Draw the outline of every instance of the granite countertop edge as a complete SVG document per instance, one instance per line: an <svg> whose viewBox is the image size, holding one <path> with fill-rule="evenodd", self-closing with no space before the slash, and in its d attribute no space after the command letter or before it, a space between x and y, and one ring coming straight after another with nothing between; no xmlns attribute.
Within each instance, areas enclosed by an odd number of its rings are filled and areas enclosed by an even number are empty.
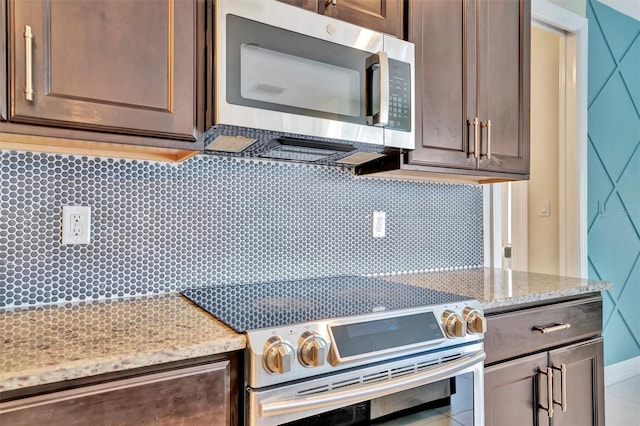
<svg viewBox="0 0 640 426"><path fill-rule="evenodd" d="M503 308L510 307L549 300L598 292L610 289L613 286L607 282L591 283L585 286L568 289L552 290L540 293L534 293L527 295L523 295L511 297L505 297L482 301L481 305L484 310L500 310L497 308Z"/></svg>

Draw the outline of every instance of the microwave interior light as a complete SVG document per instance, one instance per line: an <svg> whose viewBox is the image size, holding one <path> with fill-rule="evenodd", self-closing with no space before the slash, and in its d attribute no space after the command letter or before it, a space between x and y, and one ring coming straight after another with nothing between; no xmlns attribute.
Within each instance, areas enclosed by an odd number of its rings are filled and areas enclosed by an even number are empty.
<svg viewBox="0 0 640 426"><path fill-rule="evenodd" d="M240 136L233 136L221 135L216 138L208 145L205 148L205 150L210 151L225 152L238 153L243 151L255 143L258 139L254 139Z"/></svg>
<svg viewBox="0 0 640 426"><path fill-rule="evenodd" d="M373 152L360 152L348 156L343 158L336 161L336 163L341 164L347 165L354 166L360 165L379 158L384 157L384 154Z"/></svg>

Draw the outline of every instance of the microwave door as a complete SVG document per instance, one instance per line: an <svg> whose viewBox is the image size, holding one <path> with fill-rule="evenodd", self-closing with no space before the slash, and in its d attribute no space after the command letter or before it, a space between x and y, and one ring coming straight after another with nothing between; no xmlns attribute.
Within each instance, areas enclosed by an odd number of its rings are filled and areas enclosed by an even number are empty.
<svg viewBox="0 0 640 426"><path fill-rule="evenodd" d="M276 2L256 2L256 9L268 5L279 13L261 13L250 7L234 10L245 3L220 1L218 5L216 20L216 98L215 124L270 130L287 134L311 136L380 145L384 145L384 130L379 126L367 125L365 86L367 57L382 49L382 35L303 10ZM327 32L328 22L335 26L335 35ZM373 51L357 47L361 45L374 47ZM305 33L297 26L304 21ZM289 13L292 19L281 19Z"/></svg>

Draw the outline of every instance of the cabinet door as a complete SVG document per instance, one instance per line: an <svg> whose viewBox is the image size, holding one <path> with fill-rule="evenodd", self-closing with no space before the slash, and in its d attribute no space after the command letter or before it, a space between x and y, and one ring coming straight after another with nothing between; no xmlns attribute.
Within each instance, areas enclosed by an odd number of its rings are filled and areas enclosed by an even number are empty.
<svg viewBox="0 0 640 426"><path fill-rule="evenodd" d="M197 51L196 0L119 1L107 0L9 0L10 90L11 104L8 118L14 122L39 124L196 141L197 136L196 111ZM27 70L32 70L33 100L26 99ZM33 39L25 39L25 30L29 26Z"/></svg>
<svg viewBox="0 0 640 426"><path fill-rule="evenodd" d="M468 153L473 151L473 128L468 124L476 116L476 90L475 73L476 69L475 40L476 23L475 19L476 7L475 1L461 0L409 0L409 40L416 44L416 149L409 153L409 164L415 165L436 166L470 169L476 169L476 159Z"/></svg>
<svg viewBox="0 0 640 426"><path fill-rule="evenodd" d="M550 352L550 364L554 369L554 379L553 392L555 401L562 403L562 375L560 369L564 364L566 371L566 411L563 411L561 405L556 405L554 411L553 426L604 426L605 422L604 403L604 388L603 339L594 340L569 346Z"/></svg>
<svg viewBox="0 0 640 426"><path fill-rule="evenodd" d="M55 426L106 425L216 425L225 426L231 424L230 380L229 361L110 382L102 384L28 398L7 403L0 404L0 414L3 424L16 426L41 425Z"/></svg>
<svg viewBox="0 0 640 426"><path fill-rule="evenodd" d="M403 38L403 0L318 0L318 11L323 14L367 28L377 31L394 35L401 39Z"/></svg>
<svg viewBox="0 0 640 426"><path fill-rule="evenodd" d="M318 12L318 1L320 0L278 0L278 1L289 4L294 6L303 8L314 12Z"/></svg>
<svg viewBox="0 0 640 426"><path fill-rule="evenodd" d="M546 412L538 408L540 401L547 401L547 395L546 380L540 378L540 370L546 369L547 361L547 352L502 363L485 368L485 424L493 426L511 426L516 425L523 426L548 424L548 418Z"/></svg>
<svg viewBox="0 0 640 426"><path fill-rule="evenodd" d="M7 105L6 103L7 99L6 86L7 82L6 78L7 72L7 66L6 55L7 51L6 46L6 5L5 0L0 0L0 121L6 120L7 114Z"/></svg>
<svg viewBox="0 0 640 426"><path fill-rule="evenodd" d="M480 38L478 79L479 113L481 125L481 158L478 169L484 170L517 173L529 173L529 135L530 107L529 103L530 69L530 0L479 0L478 7L479 36Z"/></svg>

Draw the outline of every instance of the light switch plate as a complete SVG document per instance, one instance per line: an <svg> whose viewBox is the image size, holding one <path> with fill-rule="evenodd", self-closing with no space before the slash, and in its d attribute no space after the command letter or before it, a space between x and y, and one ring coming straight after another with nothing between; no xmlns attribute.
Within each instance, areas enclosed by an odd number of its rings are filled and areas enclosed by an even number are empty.
<svg viewBox="0 0 640 426"><path fill-rule="evenodd" d="M539 216L542 217L549 217L550 215L550 201L548 200L541 200L539 206Z"/></svg>
<svg viewBox="0 0 640 426"><path fill-rule="evenodd" d="M90 244L90 220L91 208L88 206L63 206L62 211L62 245L83 244Z"/></svg>

